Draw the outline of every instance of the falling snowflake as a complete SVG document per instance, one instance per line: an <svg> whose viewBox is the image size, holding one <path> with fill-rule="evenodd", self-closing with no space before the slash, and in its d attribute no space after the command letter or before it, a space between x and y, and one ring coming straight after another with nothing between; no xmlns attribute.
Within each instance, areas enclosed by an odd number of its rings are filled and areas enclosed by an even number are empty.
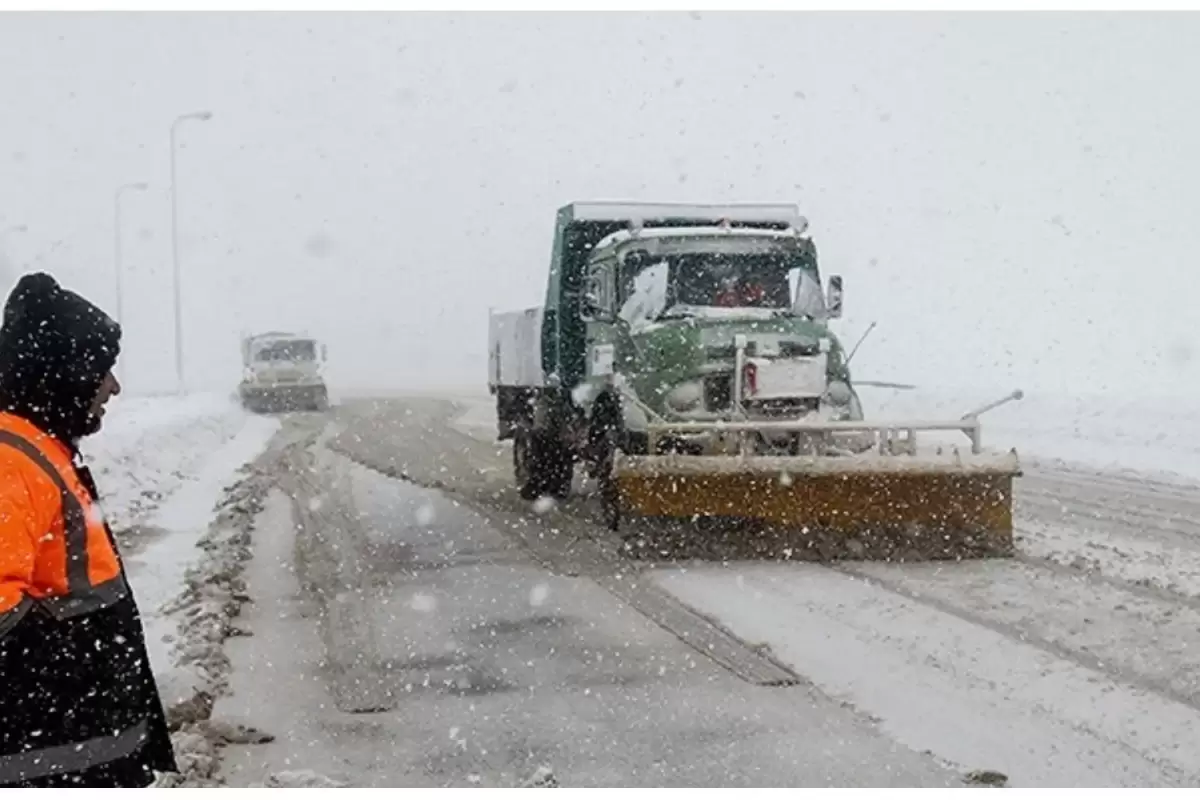
<svg viewBox="0 0 1200 800"><path fill-rule="evenodd" d="M437 604L436 598L431 595L423 593L415 593L411 599L410 604L412 609L421 612L431 612L436 610Z"/></svg>
<svg viewBox="0 0 1200 800"><path fill-rule="evenodd" d="M533 511L538 514L546 514L552 511L556 508L556 501L551 496L541 496L533 503Z"/></svg>
<svg viewBox="0 0 1200 800"><path fill-rule="evenodd" d="M323 499L318 496L313 496L308 503L308 510L314 512L319 511L323 505Z"/></svg>
<svg viewBox="0 0 1200 800"><path fill-rule="evenodd" d="M538 584L530 591L529 600L531 606L538 607L544 604L548 597L549 593L549 587L545 584Z"/></svg>
<svg viewBox="0 0 1200 800"><path fill-rule="evenodd" d="M424 526L428 526L432 524L435 518L435 512L431 504L427 503L416 509L415 517L418 524Z"/></svg>

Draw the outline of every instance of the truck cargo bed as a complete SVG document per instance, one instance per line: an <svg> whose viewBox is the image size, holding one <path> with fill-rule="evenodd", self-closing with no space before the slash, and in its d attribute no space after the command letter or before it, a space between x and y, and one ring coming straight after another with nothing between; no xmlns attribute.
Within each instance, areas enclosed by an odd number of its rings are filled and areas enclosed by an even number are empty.
<svg viewBox="0 0 1200 800"><path fill-rule="evenodd" d="M491 313L489 320L489 387L494 390L500 387L544 387L545 380L541 356L541 336L543 316L543 307L539 306L518 311Z"/></svg>

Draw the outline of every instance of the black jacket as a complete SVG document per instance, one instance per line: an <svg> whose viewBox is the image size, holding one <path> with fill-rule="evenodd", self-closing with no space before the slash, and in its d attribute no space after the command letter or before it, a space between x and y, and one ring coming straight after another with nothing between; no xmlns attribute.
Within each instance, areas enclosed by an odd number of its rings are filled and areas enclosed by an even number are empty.
<svg viewBox="0 0 1200 800"><path fill-rule="evenodd" d="M148 657L139 610L131 592L118 603L84 616L60 620L35 609L0 638L0 786L142 787L153 782L153 771L176 772L177 768L163 708ZM23 417L75 450L76 441L100 427L88 409L106 374L114 367L119 347L120 329L107 315L81 297L60 287L49 275L39 274L22 277L6 304L0 334L0 409ZM141 745L132 755L113 760L97 755L97 763L83 770L24 779L5 768L5 757L25 752L72 744L134 728L142 730ZM82 482L95 499L98 492L86 468L76 467Z"/></svg>

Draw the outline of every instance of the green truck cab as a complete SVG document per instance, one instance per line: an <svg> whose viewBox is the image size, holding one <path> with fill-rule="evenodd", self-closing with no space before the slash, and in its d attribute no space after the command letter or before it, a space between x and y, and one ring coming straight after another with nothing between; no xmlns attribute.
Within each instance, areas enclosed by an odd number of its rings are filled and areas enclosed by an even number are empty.
<svg viewBox="0 0 1200 800"><path fill-rule="evenodd" d="M610 463L613 452L646 453L651 445L645 428L652 418L683 421L802 419L859 420L863 417L841 344L828 326L841 313L842 281L834 275L823 292L816 249L797 207L793 204L712 206L633 203L575 203L559 209L544 306L491 316L489 328L489 388L497 398L499 439L513 439L514 467L524 497L568 495L576 460L588 465L595 476ZM722 446L710 433L674 436L654 443L655 450L707 454ZM803 452L802 436L761 434L763 452Z"/></svg>

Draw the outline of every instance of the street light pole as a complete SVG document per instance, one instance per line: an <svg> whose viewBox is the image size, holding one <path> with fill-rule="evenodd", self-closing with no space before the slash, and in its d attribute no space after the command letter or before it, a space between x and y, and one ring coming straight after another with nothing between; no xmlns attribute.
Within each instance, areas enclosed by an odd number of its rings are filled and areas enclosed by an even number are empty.
<svg viewBox="0 0 1200 800"><path fill-rule="evenodd" d="M123 275L122 252L122 210L121 201L125 192L130 190L139 191L144 191L148 189L148 184L144 182L122 184L114 193L114 254L116 303L116 321L120 324L124 324L123 305L123 290L122 281Z"/></svg>
<svg viewBox="0 0 1200 800"><path fill-rule="evenodd" d="M181 290L181 274L179 258L178 227L178 202L176 156L176 145L178 129L181 124L189 120L204 121L211 119L213 113L206 111L181 115L174 120L170 129L170 172L171 194L171 230L174 292L175 357L178 387L179 393L184 393L185 389L183 362L183 336Z"/></svg>

